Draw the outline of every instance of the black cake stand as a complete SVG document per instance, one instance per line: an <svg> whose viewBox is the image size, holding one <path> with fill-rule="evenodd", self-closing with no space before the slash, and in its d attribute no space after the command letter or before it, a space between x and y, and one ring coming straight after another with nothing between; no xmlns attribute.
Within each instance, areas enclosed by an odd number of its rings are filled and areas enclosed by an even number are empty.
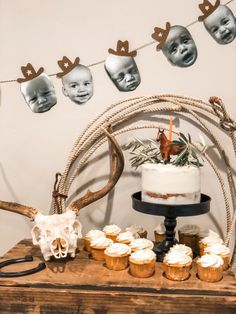
<svg viewBox="0 0 236 314"><path fill-rule="evenodd" d="M141 200L141 191L132 194L132 205L135 210L143 213L158 216L165 216L164 222L165 228L165 239L162 243L154 245L154 249L153 249L157 256L157 261L163 261L164 256L168 252L169 248L173 246L177 241L175 238L175 228L177 223L176 218L182 216L191 216L200 215L209 212L210 208L210 204L211 198L205 194L201 194L200 203L192 204L179 205L159 204L146 202Z"/></svg>

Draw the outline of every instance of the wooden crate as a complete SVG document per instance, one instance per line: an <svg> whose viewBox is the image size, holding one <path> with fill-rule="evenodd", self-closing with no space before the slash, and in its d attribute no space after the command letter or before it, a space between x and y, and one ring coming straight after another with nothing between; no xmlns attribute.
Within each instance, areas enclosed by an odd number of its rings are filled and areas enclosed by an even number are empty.
<svg viewBox="0 0 236 314"><path fill-rule="evenodd" d="M10 278L0 278L0 313L70 313L93 313L97 314L106 313L142 314L165 313L236 313L236 281L233 275L228 271L224 272L224 279L217 283L208 283L200 281L196 276L196 271L194 265L191 271L191 276L188 280L181 282L170 281L163 276L164 269L162 263L156 263L156 271L153 277L141 279L132 277L127 269L122 271L112 271L107 269L102 262L95 261L90 258L87 252L83 251L82 242L79 242L79 249L75 259L55 260L46 263L47 267L42 271L29 276ZM2 257L1 260L20 257L30 254L34 256L34 261L25 263L12 265L4 268L4 271L17 271L31 268L43 261L40 251L37 247L33 246L31 240L23 240Z"/></svg>

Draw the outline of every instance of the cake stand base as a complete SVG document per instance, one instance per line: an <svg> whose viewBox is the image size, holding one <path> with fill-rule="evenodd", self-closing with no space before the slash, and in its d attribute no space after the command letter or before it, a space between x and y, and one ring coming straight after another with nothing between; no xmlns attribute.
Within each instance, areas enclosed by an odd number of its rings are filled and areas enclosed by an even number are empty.
<svg viewBox="0 0 236 314"><path fill-rule="evenodd" d="M151 203L145 202L141 200L141 192L137 192L132 195L132 204L134 209L145 214L156 215L165 217L164 223L166 231L165 232L165 240L161 243L155 245L153 249L157 256L157 261L163 261L164 256L168 251L177 241L175 238L175 229L177 222L175 217L184 216L191 216L200 215L209 212L210 208L210 203L211 199L208 195L202 194L201 195L200 203L179 205L161 204Z"/></svg>
<svg viewBox="0 0 236 314"><path fill-rule="evenodd" d="M165 234L165 238L161 243L155 244L154 245L153 251L155 252L157 257L157 261L163 261L163 259L165 255L174 244L178 243L178 242L175 238L175 228L177 224L177 222L176 217L165 217L164 221L165 229L166 229Z"/></svg>

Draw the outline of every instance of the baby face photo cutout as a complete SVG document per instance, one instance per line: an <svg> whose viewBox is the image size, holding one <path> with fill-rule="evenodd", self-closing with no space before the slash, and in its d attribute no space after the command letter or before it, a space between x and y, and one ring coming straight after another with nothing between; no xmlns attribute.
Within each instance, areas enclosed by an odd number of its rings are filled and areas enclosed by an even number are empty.
<svg viewBox="0 0 236 314"><path fill-rule="evenodd" d="M17 78L17 82L21 84L20 89L21 87L21 92L27 104L33 113L41 113L49 111L57 103L57 99L54 86L52 82L48 76L44 72L43 74L44 69L42 67L36 72L32 65L29 62L25 67L21 67L22 72L25 78Z"/></svg>
<svg viewBox="0 0 236 314"><path fill-rule="evenodd" d="M157 46L157 50L161 50L169 62L173 65L180 67L188 67L194 64L198 56L197 49L196 45L190 33L187 28L180 25L171 26L168 21L166 24L166 29L164 29L157 27L154 28L154 32L151 37L160 43Z"/></svg>
<svg viewBox="0 0 236 314"><path fill-rule="evenodd" d="M108 50L109 54L105 61L105 69L108 75L119 91L129 92L130 91L134 91L139 85L141 81L140 74L138 68L134 59L137 53L136 51L129 52L129 44L127 40L123 42L119 40L117 44L117 50L110 49Z"/></svg>
<svg viewBox="0 0 236 314"><path fill-rule="evenodd" d="M70 100L77 104L81 105L86 103L93 95L93 82L92 75L89 68L79 63L80 59L77 57L73 64L65 55L62 59L58 61L58 65L59 65L63 72L57 73L57 77L61 78L62 82L62 91L64 95L70 98Z"/></svg>
<svg viewBox="0 0 236 314"><path fill-rule="evenodd" d="M202 16L199 16L198 20L203 22L205 27L208 32L217 43L223 45L231 43L235 39L236 35L236 19L232 11L225 5L220 5L220 1L217 0L213 6L208 0L204 0L202 4L199 4L199 7L203 14Z"/></svg>

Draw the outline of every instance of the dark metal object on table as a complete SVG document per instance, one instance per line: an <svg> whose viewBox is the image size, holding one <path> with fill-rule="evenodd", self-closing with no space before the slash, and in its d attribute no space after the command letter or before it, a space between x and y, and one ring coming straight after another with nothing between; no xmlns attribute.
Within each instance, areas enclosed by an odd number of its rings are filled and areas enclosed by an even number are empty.
<svg viewBox="0 0 236 314"><path fill-rule="evenodd" d="M45 263L39 263L37 267L22 271L16 272L4 272L0 271L0 277L16 277L28 275L35 273L42 270L46 268L46 267ZM2 262L0 264L0 269L6 266L13 264L25 262L33 261L33 257L29 255L28 255L23 258L10 259Z"/></svg>
<svg viewBox="0 0 236 314"><path fill-rule="evenodd" d="M152 215L165 216L164 223L166 230L165 235L165 239L161 244L155 245L153 249L157 256L157 261L163 261L164 256L168 251L177 241L175 238L175 228L177 223L176 218L180 216L192 216L204 214L210 211L210 203L211 199L208 195L202 194L201 195L200 203L192 204L177 205L161 204L151 203L145 202L141 200L141 191L132 194L132 205L135 210L143 213Z"/></svg>

